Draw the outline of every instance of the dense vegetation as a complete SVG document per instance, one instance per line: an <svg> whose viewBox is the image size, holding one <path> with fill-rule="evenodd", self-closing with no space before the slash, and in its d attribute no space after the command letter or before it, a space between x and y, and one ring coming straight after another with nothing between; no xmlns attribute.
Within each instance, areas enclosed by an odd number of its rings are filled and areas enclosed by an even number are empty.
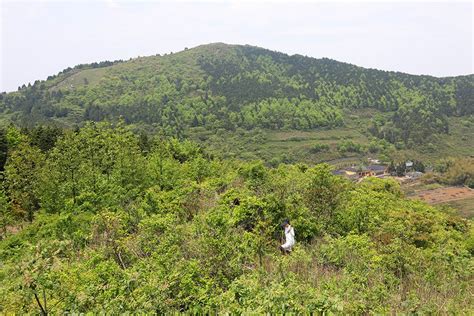
<svg viewBox="0 0 474 316"><path fill-rule="evenodd" d="M273 130L310 130L318 128L330 129L344 125L352 119L343 113L359 109L372 109L378 112L364 128L374 136L396 144L416 148L418 144L427 142L438 134L448 133L450 129L448 118L454 116L468 116L474 114L474 81L472 75L448 78L438 78L367 69L327 59L317 59L296 55L292 56L255 47L211 44L169 55L139 58L128 61L105 62L69 68L45 81L37 81L32 85L24 86L17 92L0 95L0 117L23 125L33 126L37 123L53 122L72 127L87 121L118 120L121 116L126 123L150 130L163 129L165 134L181 137L184 131L192 127L203 127L211 131L261 128Z"/></svg>
<svg viewBox="0 0 474 316"><path fill-rule="evenodd" d="M435 167L436 171L442 174L439 176L434 176L435 180L441 183L451 185L466 186L474 189L474 157L468 157L470 158L454 159L449 159L441 160Z"/></svg>
<svg viewBox="0 0 474 316"><path fill-rule="evenodd" d="M474 234L471 222L438 210L423 203L404 199L398 184L394 181L370 178L357 185L333 174L329 165L282 164L275 168L267 168L260 162L245 162L215 158L194 143L158 135L153 138L134 134L122 124L114 127L106 123L89 124L79 130L64 131L52 128L23 132L13 127L2 132L0 146L7 157L0 195L0 313L13 312L20 313L106 312L112 314L124 312L195 312L264 313L304 312L353 314L370 313L473 313ZM281 235L280 222L289 217L296 230L297 246L291 255L283 256L277 251ZM326 150L323 145L314 150Z"/></svg>
<svg viewBox="0 0 474 316"><path fill-rule="evenodd" d="M79 65L0 97L0 148L0 313L125 312L188 312L264 313L306 312L352 314L373 313L473 313L474 233L471 221L417 201L407 200L395 181L370 178L356 184L334 174L328 164L306 165L302 157L316 157L311 161L340 160L342 164L353 163L350 158L371 155L386 161L394 174L405 174L407 160L414 161L414 170L426 170L418 152L432 153L438 147L450 156L458 152L465 157L474 146L469 136L474 128L474 76L438 78L366 69L330 60L288 55L255 47L212 44L169 55ZM473 158L437 159L427 162L433 171L422 178L427 183L474 186ZM278 250L282 232L279 225L284 218L290 218L296 230L297 246L291 256L281 256ZM436 142L446 137L445 148ZM185 139L194 138L206 147Z"/></svg>

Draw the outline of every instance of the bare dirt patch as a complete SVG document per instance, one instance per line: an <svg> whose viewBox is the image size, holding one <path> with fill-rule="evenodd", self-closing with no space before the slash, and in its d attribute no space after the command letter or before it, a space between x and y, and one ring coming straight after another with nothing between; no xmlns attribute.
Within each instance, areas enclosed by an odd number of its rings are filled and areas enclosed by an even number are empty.
<svg viewBox="0 0 474 316"><path fill-rule="evenodd" d="M465 199L474 197L474 190L466 187L446 187L444 188L440 188L431 190L419 191L415 194L412 198L420 199L430 204L436 204Z"/></svg>

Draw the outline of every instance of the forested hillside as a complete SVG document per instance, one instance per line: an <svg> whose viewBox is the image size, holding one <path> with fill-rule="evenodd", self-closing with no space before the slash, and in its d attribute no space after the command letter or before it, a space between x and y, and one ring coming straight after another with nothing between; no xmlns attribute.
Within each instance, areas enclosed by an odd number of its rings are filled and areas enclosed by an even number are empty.
<svg viewBox="0 0 474 316"><path fill-rule="evenodd" d="M147 131L160 129L166 134L180 137L192 127L201 127L214 132L221 130L233 131L237 129L297 130L332 129L346 126L352 120L348 113L361 109L375 110L363 130L371 135L408 148L414 148L450 131L449 117L472 116L474 109L474 76L439 78L367 69L328 59L318 59L297 55L292 56L256 47L220 44L210 44L163 56L144 57L123 61L97 63L69 68L45 81L38 81L31 85L19 87L19 91L0 95L0 113L3 122L12 121L18 124L30 126L39 123L55 123L61 126L80 126L86 121L118 120L121 116L126 123Z"/></svg>
<svg viewBox="0 0 474 316"><path fill-rule="evenodd" d="M91 313L224 313L407 314L473 314L473 271L474 239L472 222L420 202L405 199L398 183L390 179L369 178L357 184L332 174L330 165L282 164L276 168L267 168L263 163L220 159L208 154L205 149L189 141L181 141L158 134L153 137L134 134L125 124L90 123L75 131L41 127L25 133L13 126L1 131L0 146L8 157L0 157L3 174L0 198L0 313L34 314ZM296 233L297 243L291 255L282 256L278 250L281 240L281 221L290 218Z"/></svg>
<svg viewBox="0 0 474 316"><path fill-rule="evenodd" d="M332 60L285 54L251 46L209 44L171 54L79 65L0 96L0 313L36 314L85 313L210 313L425 314L473 314L474 233L470 209L463 213L446 206L435 207L406 197L396 180L371 177L354 181L335 175L332 165L319 163L366 164L368 157L377 158L399 173L405 173L408 159L428 170L419 186L473 185L474 124L474 75L446 78L419 76L363 68ZM291 255L282 255L278 248L282 240L281 222L289 218L296 232L297 243Z"/></svg>

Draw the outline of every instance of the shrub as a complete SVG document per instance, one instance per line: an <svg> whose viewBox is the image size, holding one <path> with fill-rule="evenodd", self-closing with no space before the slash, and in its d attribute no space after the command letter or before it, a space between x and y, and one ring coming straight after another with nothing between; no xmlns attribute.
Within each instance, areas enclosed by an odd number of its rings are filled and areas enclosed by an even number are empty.
<svg viewBox="0 0 474 316"><path fill-rule="evenodd" d="M329 148L330 148L328 144L317 143L310 148L310 152L313 153L325 152L329 150Z"/></svg>
<svg viewBox="0 0 474 316"><path fill-rule="evenodd" d="M342 153L349 152L360 153L364 151L364 147L362 145L354 143L353 141L347 140L349 141L344 141L340 143L337 144L337 150Z"/></svg>

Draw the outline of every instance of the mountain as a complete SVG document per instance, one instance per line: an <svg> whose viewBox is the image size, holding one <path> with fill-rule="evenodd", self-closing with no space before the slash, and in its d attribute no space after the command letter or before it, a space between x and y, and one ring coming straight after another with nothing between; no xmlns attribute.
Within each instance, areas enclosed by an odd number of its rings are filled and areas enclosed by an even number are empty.
<svg viewBox="0 0 474 316"><path fill-rule="evenodd" d="M212 44L169 55L77 66L1 97L1 123L11 122L30 128L0 127L0 315L15 314L182 314L315 314L319 315L400 314L474 314L474 260L473 192L466 188L443 188L444 184L474 187L474 158L440 160L418 180L399 183L392 177L367 177L352 181L328 164L307 164L300 161L328 161L346 163L368 157L391 162L387 169L399 175L406 173L408 158L414 171L425 171L425 157L434 159L455 154L467 156L473 153L472 77L436 78L370 70L334 61L287 55L253 47ZM285 232L291 222L296 243L291 249L281 249ZM345 174L355 180L356 168Z"/></svg>
<svg viewBox="0 0 474 316"><path fill-rule="evenodd" d="M23 86L17 92L0 94L0 118L3 122L12 121L20 125L28 126L45 123L71 127L81 125L84 121L123 120L142 129L161 129L164 133L181 136L198 127L207 131L233 131L240 129L251 131L257 128L269 131L313 131L321 128L331 130L351 126L354 113L370 111L363 123L362 133L385 140L400 147L413 148L435 141L442 135L450 133L450 117L464 117L472 132L474 105L474 75L440 78L368 69L325 58L319 59L296 55L290 55L252 46L214 43L162 56L141 57L125 61L103 62L77 66L65 70L45 81L36 81L33 85Z"/></svg>

